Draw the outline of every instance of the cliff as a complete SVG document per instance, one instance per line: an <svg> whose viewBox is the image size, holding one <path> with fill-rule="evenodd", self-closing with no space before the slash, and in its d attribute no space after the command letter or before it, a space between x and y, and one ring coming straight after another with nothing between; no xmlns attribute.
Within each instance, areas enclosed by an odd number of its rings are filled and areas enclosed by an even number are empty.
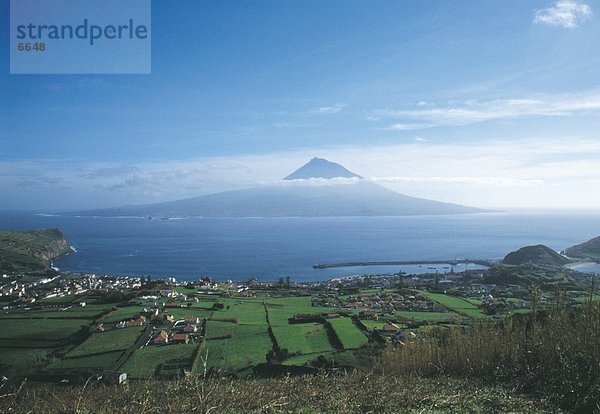
<svg viewBox="0 0 600 414"><path fill-rule="evenodd" d="M22 231L8 230L0 230L0 271L5 273L29 271L43 271L49 268L51 260L68 253L72 251L68 241L60 230L53 228L46 229Z"/></svg>

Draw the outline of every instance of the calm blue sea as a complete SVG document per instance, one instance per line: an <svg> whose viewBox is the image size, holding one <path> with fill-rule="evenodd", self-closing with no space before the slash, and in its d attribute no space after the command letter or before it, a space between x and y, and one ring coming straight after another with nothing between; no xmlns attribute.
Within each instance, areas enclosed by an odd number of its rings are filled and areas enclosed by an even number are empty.
<svg viewBox="0 0 600 414"><path fill-rule="evenodd" d="M318 263L353 261L414 260L440 260L468 258L497 259L522 246L541 243L558 250L600 235L600 214L528 214L496 213L473 215L400 217L199 219L155 220L129 218L84 218L45 216L23 213L1 213L0 229L30 229L48 227L59 227L78 251L57 260L54 265L65 271L128 275L151 275L155 277L175 277L181 280L210 276L220 280L226 279L243 280L253 277L266 281L288 276L297 281L317 281L345 275L391 273L401 270L419 271L418 267L384 266L313 269L312 265Z"/></svg>

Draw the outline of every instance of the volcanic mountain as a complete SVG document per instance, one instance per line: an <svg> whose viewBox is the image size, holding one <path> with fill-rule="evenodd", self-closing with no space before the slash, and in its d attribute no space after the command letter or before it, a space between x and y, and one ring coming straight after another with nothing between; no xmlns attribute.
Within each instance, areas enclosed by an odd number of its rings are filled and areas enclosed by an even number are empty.
<svg viewBox="0 0 600 414"><path fill-rule="evenodd" d="M477 213L485 211L475 208L412 197L395 192L363 178L340 165L320 158L313 159L275 185L222 192L169 202L141 205L130 205L121 207L70 213L70 215L89 216L175 217L303 217L432 215Z"/></svg>
<svg viewBox="0 0 600 414"><path fill-rule="evenodd" d="M322 178L326 179L341 178L357 178L361 179L364 178L348 170L340 164L328 161L324 159L315 157L297 170L283 179L284 180L296 180L301 179Z"/></svg>

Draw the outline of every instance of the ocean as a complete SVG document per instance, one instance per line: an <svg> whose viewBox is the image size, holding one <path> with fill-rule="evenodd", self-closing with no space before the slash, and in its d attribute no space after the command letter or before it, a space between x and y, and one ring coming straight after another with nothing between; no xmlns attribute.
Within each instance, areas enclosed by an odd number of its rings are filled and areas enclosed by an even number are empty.
<svg viewBox="0 0 600 414"><path fill-rule="evenodd" d="M152 220L139 218L84 218L35 215L31 213L1 213L0 229L27 229L56 227L63 231L77 252L58 259L53 264L64 271L136 276L147 275L157 278L174 277L180 280L193 280L207 275L216 279L246 280L255 277L261 280L274 280L288 276L295 281L316 281L349 275L392 273L400 271L419 273L426 271L429 266L380 266L313 269L313 264L338 262L412 260L499 259L512 250L531 244L544 244L558 251L600 235L600 213L492 213L468 215L392 217L298 218L229 218Z"/></svg>

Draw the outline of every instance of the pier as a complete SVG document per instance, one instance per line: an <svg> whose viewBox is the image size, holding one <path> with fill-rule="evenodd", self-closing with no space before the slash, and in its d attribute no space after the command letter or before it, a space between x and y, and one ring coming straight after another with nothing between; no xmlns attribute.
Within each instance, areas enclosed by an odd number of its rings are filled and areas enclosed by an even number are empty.
<svg viewBox="0 0 600 414"><path fill-rule="evenodd" d="M322 269L338 267L370 266L389 265L434 265L445 264L449 265L466 264L471 263L486 266L491 266L494 262L490 260L482 259L455 259L451 260L439 260L419 261L415 260L405 261L374 261L352 262L323 263L313 265L313 269Z"/></svg>

